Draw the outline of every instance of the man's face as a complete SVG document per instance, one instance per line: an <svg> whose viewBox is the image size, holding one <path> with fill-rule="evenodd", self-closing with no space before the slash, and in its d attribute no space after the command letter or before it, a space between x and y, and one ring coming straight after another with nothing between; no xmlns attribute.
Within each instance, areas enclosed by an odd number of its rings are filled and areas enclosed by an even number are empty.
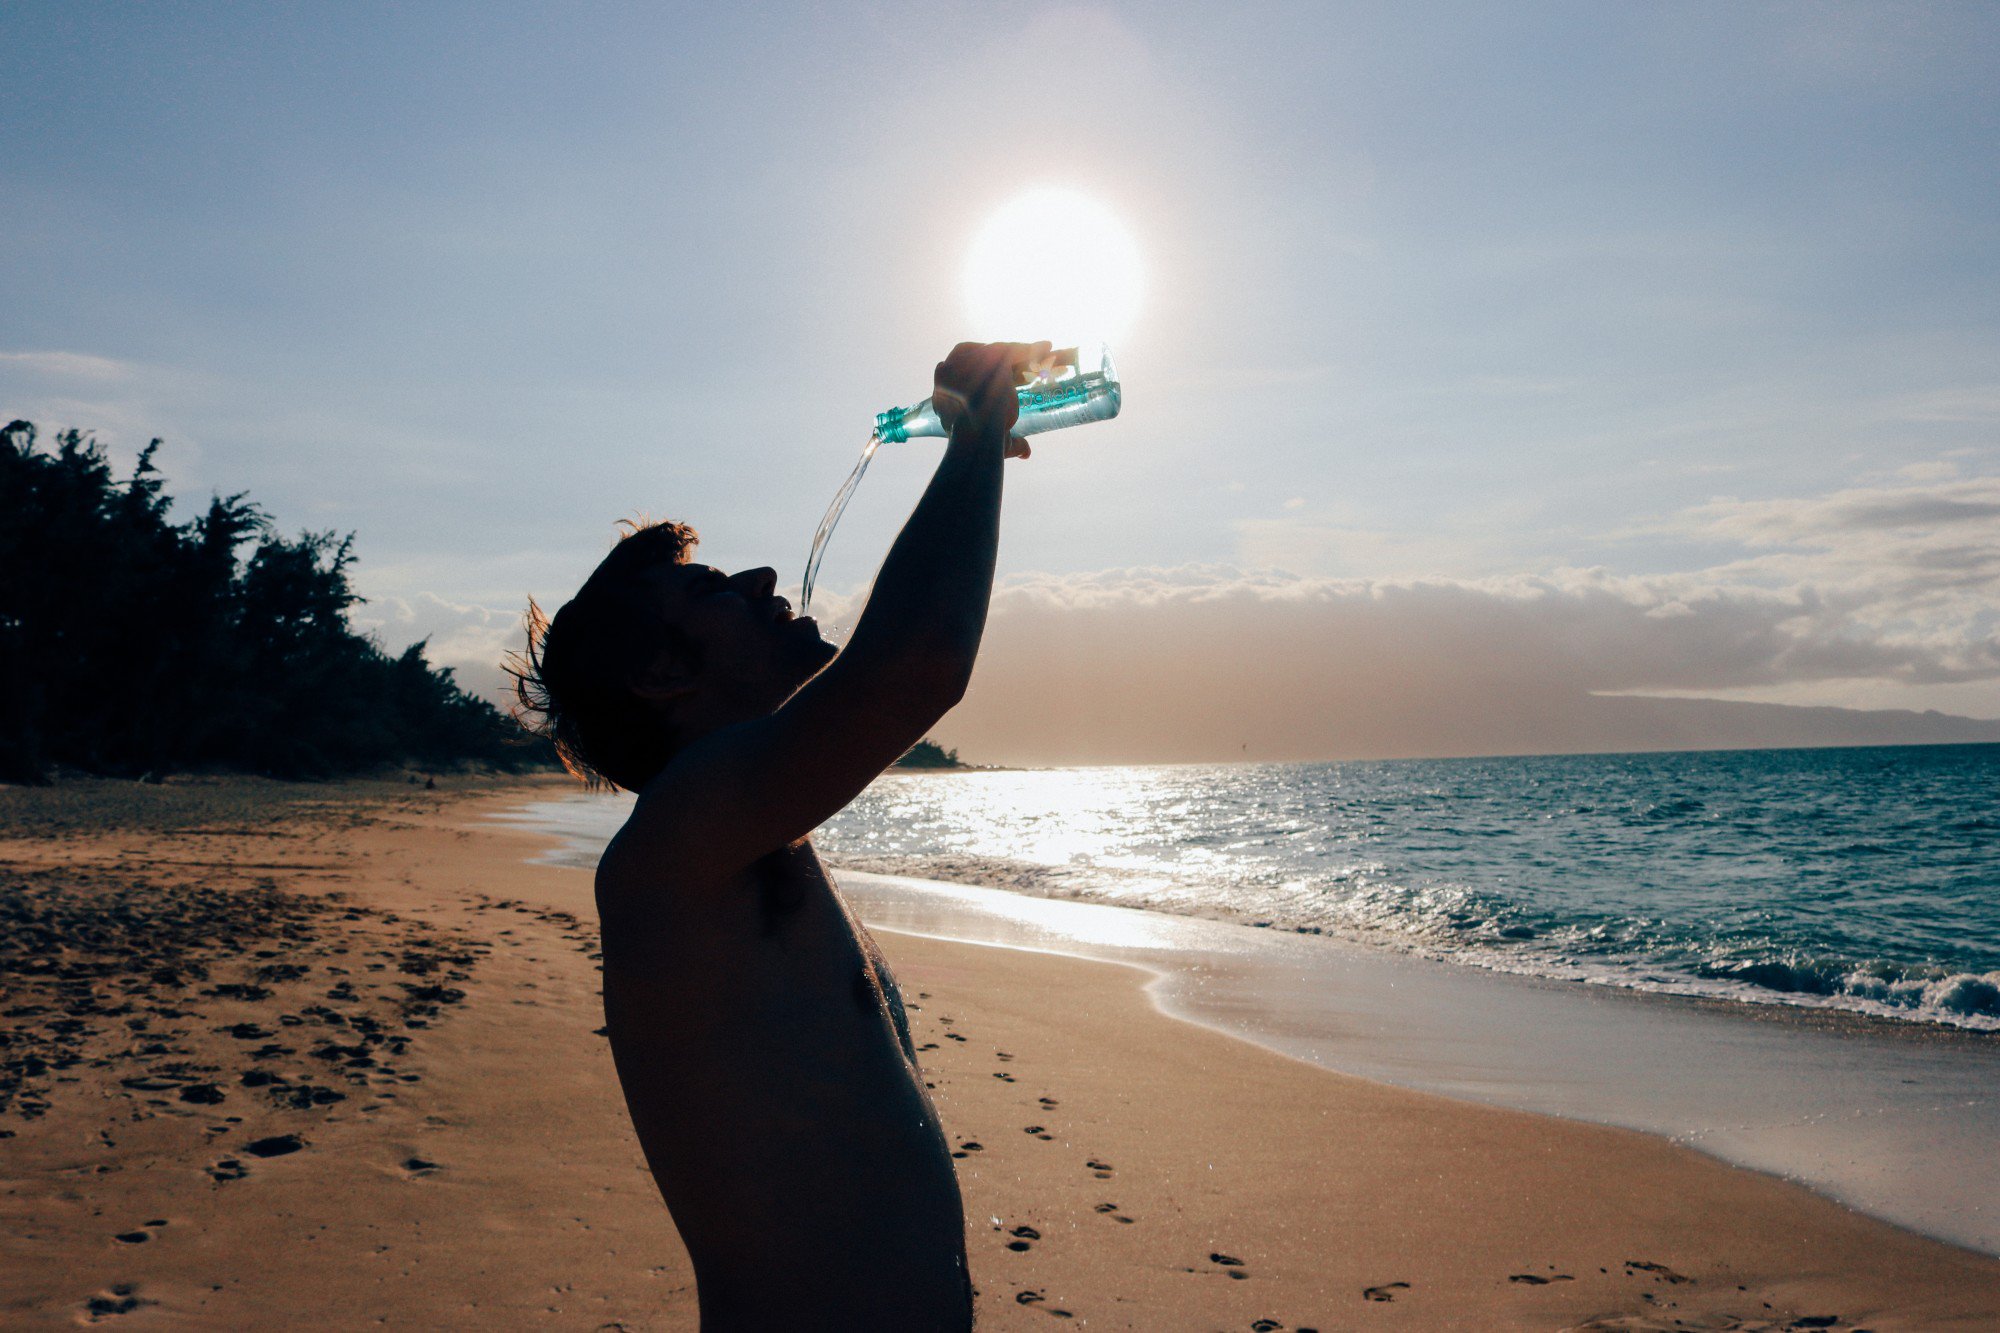
<svg viewBox="0 0 2000 1333"><path fill-rule="evenodd" d="M822 638L812 617L795 617L788 601L775 593L776 572L767 566L728 575L712 566L691 563L664 567L653 574L664 618L696 645L692 701L722 722L769 714L832 659L839 650Z"/></svg>

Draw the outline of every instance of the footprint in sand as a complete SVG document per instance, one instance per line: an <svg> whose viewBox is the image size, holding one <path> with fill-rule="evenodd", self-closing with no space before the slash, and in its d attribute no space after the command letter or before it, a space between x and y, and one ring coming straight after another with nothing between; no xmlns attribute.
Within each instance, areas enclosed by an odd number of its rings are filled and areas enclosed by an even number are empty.
<svg viewBox="0 0 2000 1333"><path fill-rule="evenodd" d="M1017 1239L1007 1243L1006 1249L1016 1252L1027 1252L1031 1247L1031 1242L1041 1239L1039 1231L1030 1226L1022 1225L1014 1228L1008 1233Z"/></svg>
<svg viewBox="0 0 2000 1333"><path fill-rule="evenodd" d="M1636 1272L1650 1273L1660 1280L1672 1285L1691 1283L1694 1279L1679 1273L1665 1265L1653 1262L1627 1260L1625 1266L1629 1275Z"/></svg>
<svg viewBox="0 0 2000 1333"><path fill-rule="evenodd" d="M117 1283L86 1299L84 1307L87 1322L96 1323L108 1318L131 1313L154 1302L140 1298L137 1294L138 1286L132 1283Z"/></svg>
<svg viewBox="0 0 2000 1333"><path fill-rule="evenodd" d="M1015 1302L1026 1307L1045 1303L1047 1297L1040 1289L1027 1289L1016 1293ZM1053 1317L1068 1319L1074 1317L1073 1313L1060 1307L1049 1307L1046 1312Z"/></svg>
<svg viewBox="0 0 2000 1333"><path fill-rule="evenodd" d="M1013 1060L1014 1056L1010 1053L1003 1051L996 1051L996 1058L1004 1062L1009 1062Z"/></svg>
<svg viewBox="0 0 2000 1333"><path fill-rule="evenodd" d="M1247 1280L1249 1274L1243 1269L1244 1260L1218 1252L1209 1255L1210 1262L1224 1268L1230 1278L1238 1280Z"/></svg>
<svg viewBox="0 0 2000 1333"><path fill-rule="evenodd" d="M440 1164L415 1156L406 1159L402 1166L403 1170L417 1176L428 1175L442 1169Z"/></svg>
<svg viewBox="0 0 2000 1333"><path fill-rule="evenodd" d="M297 1134L284 1134L257 1139L245 1145L243 1151L260 1158L272 1158L298 1152L308 1145Z"/></svg>
<svg viewBox="0 0 2000 1333"><path fill-rule="evenodd" d="M1511 1283L1536 1286L1574 1280L1572 1275L1557 1273L1546 1277L1534 1274L1511 1274L1508 1279Z"/></svg>
<svg viewBox="0 0 2000 1333"><path fill-rule="evenodd" d="M1134 1219L1119 1212L1116 1203L1105 1202L1095 1206L1096 1213L1110 1216L1116 1221L1126 1224L1134 1223Z"/></svg>
<svg viewBox="0 0 2000 1333"><path fill-rule="evenodd" d="M1100 1179L1110 1179L1114 1168L1109 1164L1093 1158L1086 1162L1086 1168L1090 1170Z"/></svg>
<svg viewBox="0 0 2000 1333"><path fill-rule="evenodd" d="M992 1075L996 1079L1009 1082L1014 1082L1013 1075L1003 1072L997 1072Z"/></svg>
<svg viewBox="0 0 2000 1333"><path fill-rule="evenodd" d="M1365 1300L1373 1302L1389 1302L1394 1300L1396 1290L1409 1290L1410 1284L1406 1282L1392 1282L1364 1289L1362 1295Z"/></svg>
<svg viewBox="0 0 2000 1333"><path fill-rule="evenodd" d="M1025 1126L1022 1132L1044 1140L1053 1140L1053 1135L1048 1132L1045 1127L1038 1125Z"/></svg>
<svg viewBox="0 0 2000 1333"><path fill-rule="evenodd" d="M1039 1104L1045 1109L1052 1109L1058 1106L1059 1102L1055 1099L1045 1096L1038 1097Z"/></svg>
<svg viewBox="0 0 2000 1333"><path fill-rule="evenodd" d="M983 1145L976 1141L965 1141L960 1144L959 1149L951 1154L953 1158L962 1158L973 1152L983 1151Z"/></svg>

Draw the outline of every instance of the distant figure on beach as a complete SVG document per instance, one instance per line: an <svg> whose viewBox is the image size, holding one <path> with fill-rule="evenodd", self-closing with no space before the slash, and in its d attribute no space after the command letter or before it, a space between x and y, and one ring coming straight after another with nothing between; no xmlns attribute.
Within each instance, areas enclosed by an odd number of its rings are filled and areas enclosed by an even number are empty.
<svg viewBox="0 0 2000 1333"><path fill-rule="evenodd" d="M848 645L839 651L778 594L770 567L730 574L689 560L697 535L677 522L640 527L625 537L550 621L532 607L519 693L575 773L638 793L635 808L597 867L608 1032L629 1110L662 1194L694 1262L704 1329L969 1329L973 1318L962 1205L947 1141L921 1076L900 993L875 943L830 881L807 836L914 745L964 695L982 635L995 564L1004 459L1029 453L1009 432L1017 419L1016 371L1049 351L1046 344L961 344L937 367L935 400L953 433L931 483L888 554Z"/></svg>

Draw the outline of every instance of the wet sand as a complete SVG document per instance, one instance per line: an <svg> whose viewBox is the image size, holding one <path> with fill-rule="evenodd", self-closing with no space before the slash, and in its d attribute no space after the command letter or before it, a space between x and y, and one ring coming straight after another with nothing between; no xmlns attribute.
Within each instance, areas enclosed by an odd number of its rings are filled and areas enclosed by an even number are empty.
<svg viewBox="0 0 2000 1333"><path fill-rule="evenodd" d="M543 842L479 818L532 792L211 784L196 797L111 783L0 799L0 1219L0 1325L118 1324L692 1328L693 1276L632 1140L602 1037L587 873L525 861ZM1898 1230L1794 1187L1641 1135L1415 1093L1329 1072L1157 1012L1133 967L883 932L961 1168L982 1327L1231 1328L1979 1328L2000 1325L2000 1262Z"/></svg>

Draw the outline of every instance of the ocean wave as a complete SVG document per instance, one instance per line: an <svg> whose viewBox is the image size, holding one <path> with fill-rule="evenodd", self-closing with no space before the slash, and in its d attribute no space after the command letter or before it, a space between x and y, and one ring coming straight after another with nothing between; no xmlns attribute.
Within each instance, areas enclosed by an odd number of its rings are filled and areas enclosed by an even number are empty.
<svg viewBox="0 0 2000 1333"><path fill-rule="evenodd" d="M1088 864L1050 865L966 853L868 854L828 851L824 859L838 869L972 885L1041 897L1132 907L1405 951L1441 961L1542 978L1744 1003L1838 1009L1875 1017L2000 1032L2000 972L1976 973L1825 957L1774 956L1703 959L1695 940L1648 937L1662 923L1643 920L1534 920L1517 908L1450 884L1413 888L1388 882L1377 865L1350 866L1336 895L1324 884L1277 881L1238 884L1234 895L1186 874Z"/></svg>
<svg viewBox="0 0 2000 1333"><path fill-rule="evenodd" d="M1768 960L1713 967L1704 971L1710 978L1744 983L1782 994L1816 996L1829 999L1852 998L1875 1006L1945 1021L1952 1019L2000 1019L2000 972L1982 974L1931 969L1915 970L1880 964L1859 967L1847 960Z"/></svg>

